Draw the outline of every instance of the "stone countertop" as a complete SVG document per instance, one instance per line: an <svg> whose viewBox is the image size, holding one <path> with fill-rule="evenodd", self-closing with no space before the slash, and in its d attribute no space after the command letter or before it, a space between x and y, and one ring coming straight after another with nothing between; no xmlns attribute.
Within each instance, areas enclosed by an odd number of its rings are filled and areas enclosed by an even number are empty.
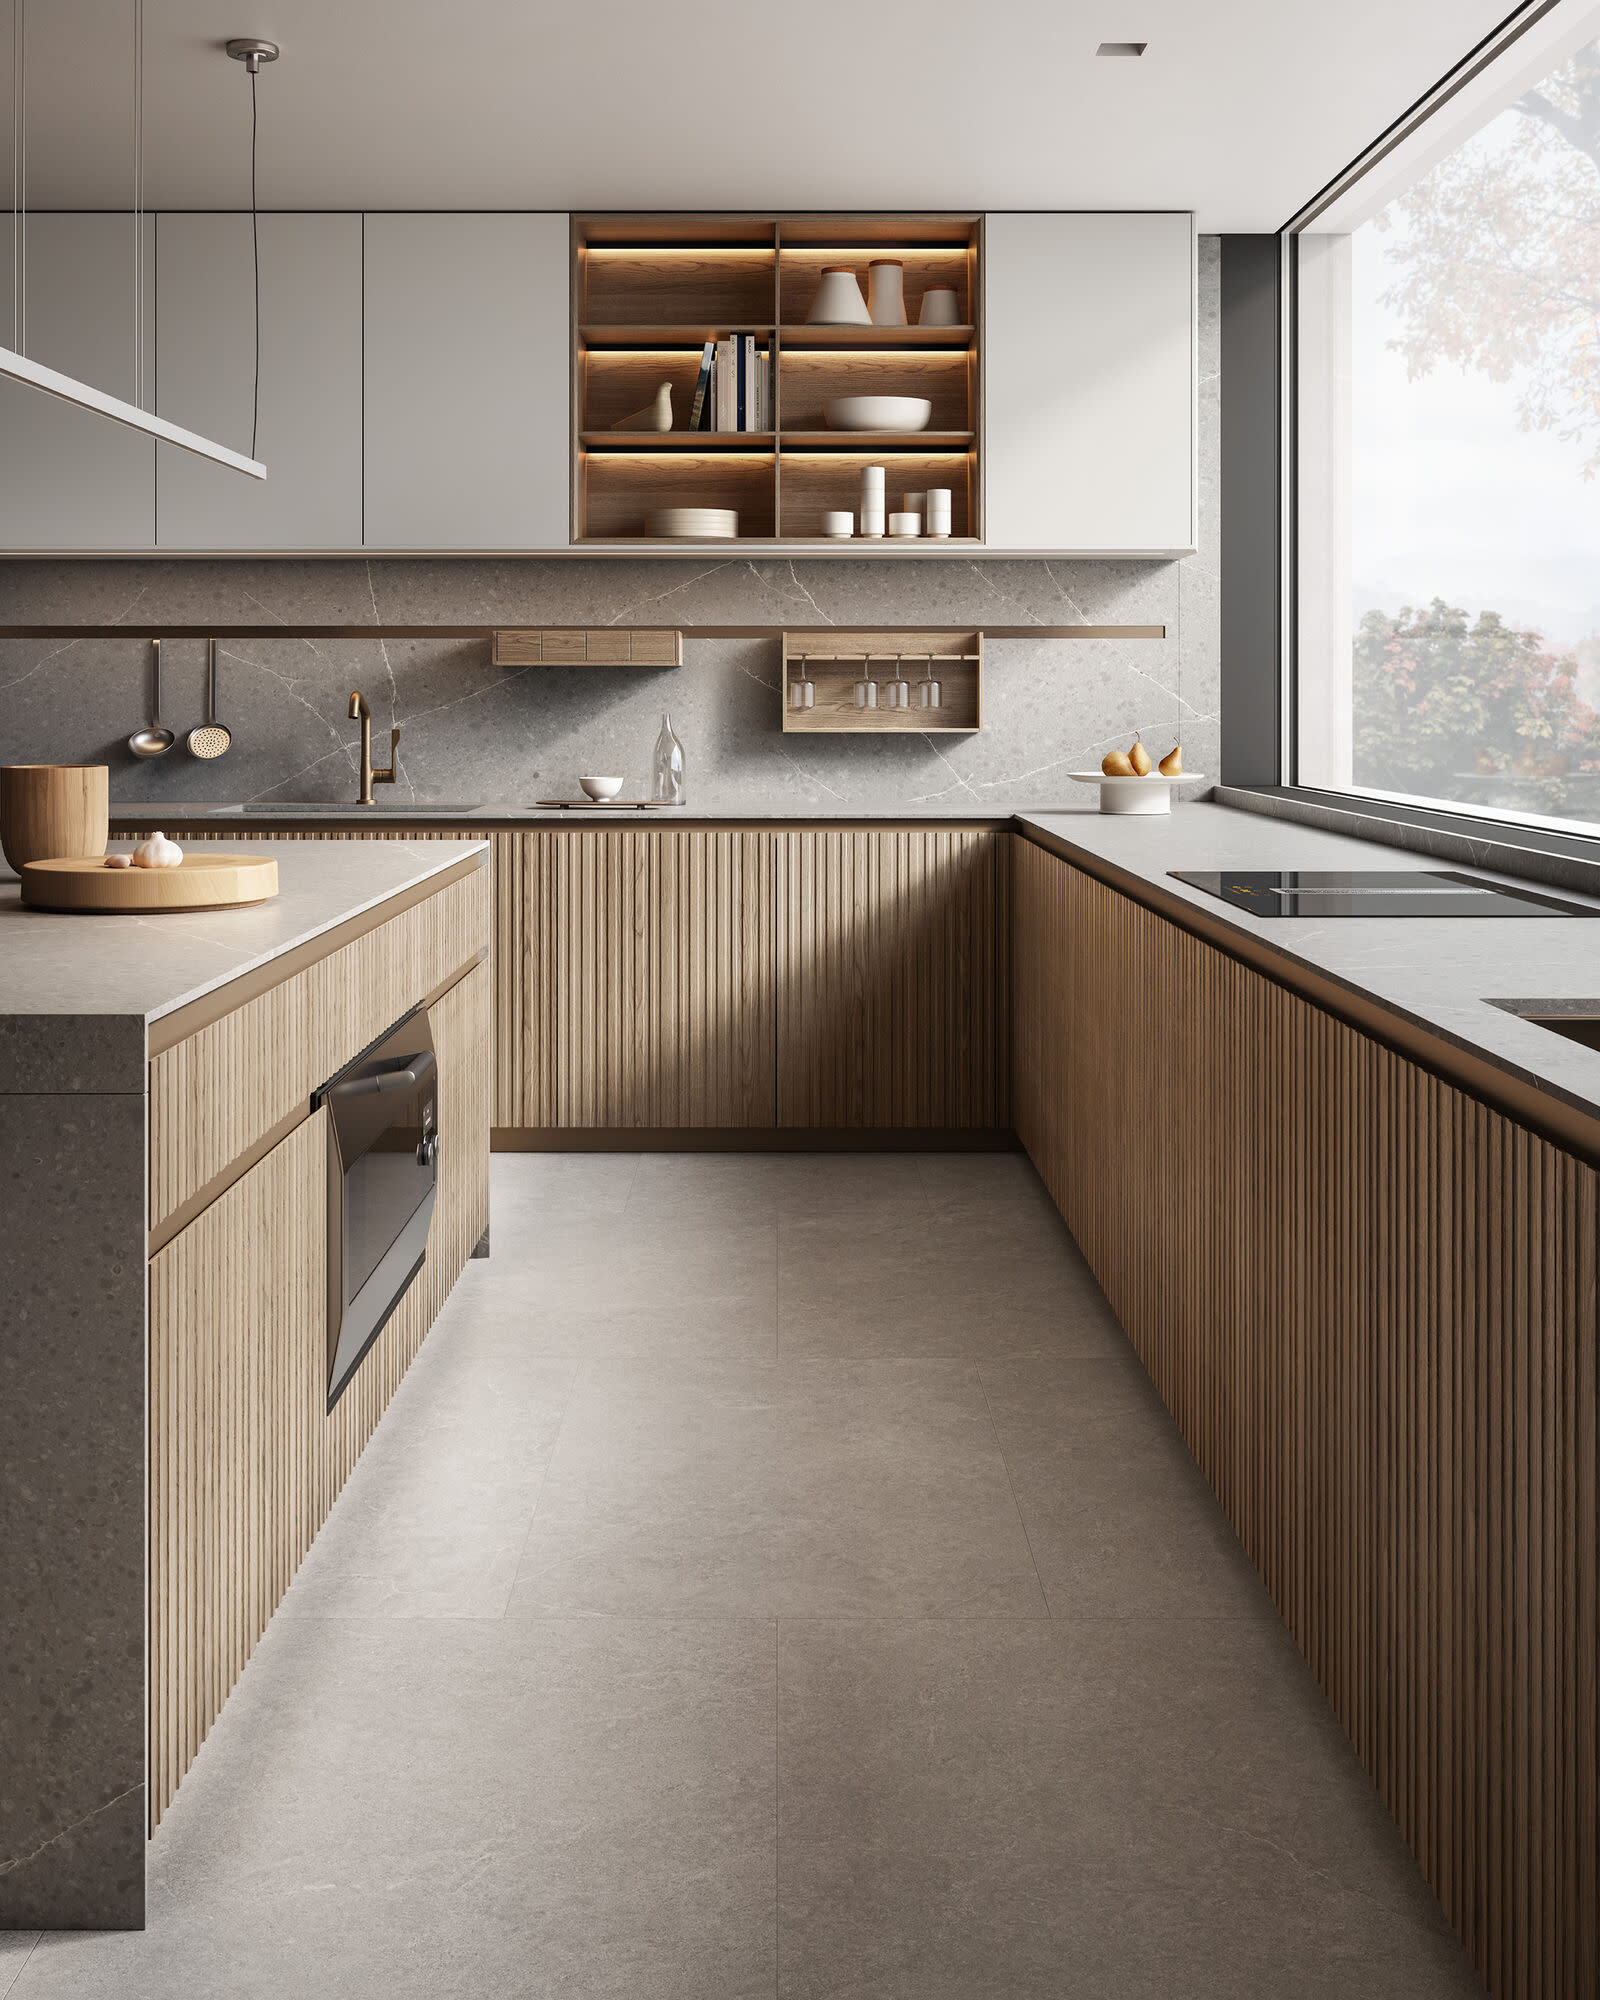
<svg viewBox="0 0 1600 2000"><path fill-rule="evenodd" d="M197 821L223 829L231 821L247 826L302 827L361 825L586 825L590 823L646 827L764 823L880 822L890 824L950 821L1005 825L1021 810L1013 803L993 803L970 797L959 801L918 804L799 806L789 802L767 806L653 808L645 811L599 806L570 810L511 805L449 803L361 806L345 803L288 806L185 803L160 807L111 805L112 827L159 827Z"/></svg>
<svg viewBox="0 0 1600 2000"><path fill-rule="evenodd" d="M1600 1054L1490 1003L1494 1000L1538 1001L1554 1014L1586 1001L1600 1012L1600 923L1558 917L1509 920L1442 918L1259 918L1169 875L1169 870L1449 868L1526 891L1537 885L1487 869L1462 869L1393 846L1205 803L1177 805L1171 816L1106 816L1091 808L1060 813L1019 813L1017 822L1135 884L1142 885L1394 1014L1586 1115L1600 1118ZM1567 890L1540 890L1600 911L1600 900Z"/></svg>
<svg viewBox="0 0 1600 2000"><path fill-rule="evenodd" d="M234 909L142 915L88 915L46 912L24 907L17 877L0 872L0 1023L55 1017L122 1017L144 1026L487 848L482 840L441 841L332 842L291 847L269 842L230 847L229 853L258 852L278 861L280 893L271 901Z"/></svg>

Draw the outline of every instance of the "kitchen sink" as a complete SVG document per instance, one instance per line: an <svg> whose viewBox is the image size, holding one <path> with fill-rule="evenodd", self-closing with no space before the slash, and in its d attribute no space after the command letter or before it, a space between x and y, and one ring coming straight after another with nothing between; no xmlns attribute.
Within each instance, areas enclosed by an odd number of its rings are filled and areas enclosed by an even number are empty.
<svg viewBox="0 0 1600 2000"><path fill-rule="evenodd" d="M323 817L351 815L384 818L399 816L422 816L460 818L480 810L475 806L458 803L433 804L411 802L392 804L387 801L368 806L343 801L339 802L293 802L221 805L207 810L217 816L225 815Z"/></svg>
<svg viewBox="0 0 1600 2000"><path fill-rule="evenodd" d="M1491 999L1487 1003L1588 1048L1600 1051L1600 998L1592 999L1530 1000Z"/></svg>

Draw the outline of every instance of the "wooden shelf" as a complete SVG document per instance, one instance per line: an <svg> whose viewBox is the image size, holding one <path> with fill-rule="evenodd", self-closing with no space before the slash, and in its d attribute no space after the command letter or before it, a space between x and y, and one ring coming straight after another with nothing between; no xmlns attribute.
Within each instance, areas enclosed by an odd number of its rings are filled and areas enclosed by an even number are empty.
<svg viewBox="0 0 1600 2000"><path fill-rule="evenodd" d="M670 432L622 432L609 430L581 432L580 440L585 450L615 453L632 451L701 453L705 451L740 451L771 457L776 447L774 433L724 433L677 430Z"/></svg>
<svg viewBox="0 0 1600 2000"><path fill-rule="evenodd" d="M967 349L977 337L973 326L909 326L901 327L798 325L779 328L780 345L797 349L855 349L867 354L884 349Z"/></svg>
<svg viewBox="0 0 1600 2000"><path fill-rule="evenodd" d="M779 434L779 449L806 449L880 453L898 451L927 452L949 450L964 450L974 443L975 433L968 431L921 432L917 433L896 432L784 431Z"/></svg>
<svg viewBox="0 0 1600 2000"><path fill-rule="evenodd" d="M577 328L579 339L591 348L623 349L659 347L703 347L705 341L727 337L733 332L751 333L764 340L769 339L775 329L770 323L764 325L747 320L737 321L724 320L718 323L674 324L656 323L633 325L623 323L585 324Z"/></svg>
<svg viewBox="0 0 1600 2000"><path fill-rule="evenodd" d="M884 461L899 487L950 486L954 534L942 547L981 545L981 218L973 215L665 214L572 217L574 323L572 408L574 544L648 550L679 543L643 533L645 519L660 506L736 506L740 516L739 547L901 556L917 545L885 540L847 545L821 537L822 512L858 505L860 465ZM746 332L775 355L776 433L691 432L687 428L704 344ZM949 327L806 326L824 267L847 264L865 284L868 265L883 256L904 264L906 309L914 319L930 286L952 286L964 323ZM841 432L826 426L827 403L836 396L870 393L923 397L932 408L925 432ZM611 425L648 405L663 382L670 384L676 430L617 433Z"/></svg>
<svg viewBox="0 0 1600 2000"><path fill-rule="evenodd" d="M873 734L969 734L981 729L983 632L967 630L856 631L784 632L781 675L782 729L783 733ZM866 677L878 683L881 705L888 684L899 676L911 685L910 707L858 709L854 696L855 683ZM942 702L937 710L920 707L915 690L926 674L940 684ZM814 689L814 706L798 709L791 706L791 689L796 679L809 679Z"/></svg>

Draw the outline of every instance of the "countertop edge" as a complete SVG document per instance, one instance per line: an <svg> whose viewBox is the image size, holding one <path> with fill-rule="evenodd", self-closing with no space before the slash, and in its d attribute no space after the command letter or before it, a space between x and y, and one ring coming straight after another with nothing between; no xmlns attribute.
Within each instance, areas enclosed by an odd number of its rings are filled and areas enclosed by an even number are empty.
<svg viewBox="0 0 1600 2000"><path fill-rule="evenodd" d="M1219 899L1215 910L1196 906L1145 873L1083 845L1029 813L1017 813L1013 825L1025 837L1207 943L1230 954L1364 1032L1384 1037L1374 1015L1406 1032L1387 1036L1402 1054L1444 1074L1447 1080L1497 1103L1517 1119L1545 1130L1556 1142L1600 1166L1600 1105L1481 1043L1473 1041L1278 940L1252 930Z"/></svg>

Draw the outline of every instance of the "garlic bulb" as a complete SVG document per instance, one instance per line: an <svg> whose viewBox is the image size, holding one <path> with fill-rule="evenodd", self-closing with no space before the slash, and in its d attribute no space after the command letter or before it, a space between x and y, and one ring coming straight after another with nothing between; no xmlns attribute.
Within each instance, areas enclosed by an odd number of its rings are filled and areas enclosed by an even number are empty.
<svg viewBox="0 0 1600 2000"><path fill-rule="evenodd" d="M132 859L133 865L143 868L165 868L178 866L182 860L182 848L170 841L159 831L154 831L134 848Z"/></svg>

